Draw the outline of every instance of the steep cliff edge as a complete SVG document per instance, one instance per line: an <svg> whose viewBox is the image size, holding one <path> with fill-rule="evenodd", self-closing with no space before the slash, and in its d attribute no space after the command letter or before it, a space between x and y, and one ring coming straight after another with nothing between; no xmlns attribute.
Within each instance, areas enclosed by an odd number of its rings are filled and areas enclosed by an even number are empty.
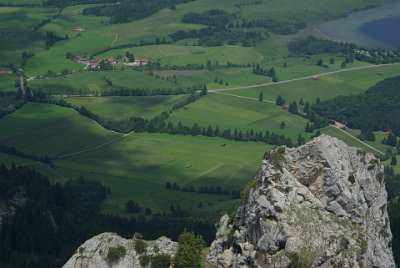
<svg viewBox="0 0 400 268"><path fill-rule="evenodd" d="M298 148L279 148L266 155L261 169L257 177L248 186L244 193L243 201L236 214L235 218L231 219L226 215L221 218L216 240L212 243L208 257L209 262L220 267L395 267L391 245L392 238L387 211L387 195L384 182L383 167L375 157L355 148L351 148L337 139L323 135Z"/></svg>

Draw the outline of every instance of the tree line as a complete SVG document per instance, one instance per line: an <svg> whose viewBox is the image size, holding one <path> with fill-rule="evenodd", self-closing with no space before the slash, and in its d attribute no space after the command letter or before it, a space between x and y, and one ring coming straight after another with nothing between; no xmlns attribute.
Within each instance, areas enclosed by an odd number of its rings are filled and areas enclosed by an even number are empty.
<svg viewBox="0 0 400 268"><path fill-rule="evenodd" d="M244 18L235 22L228 23L228 28L264 28L276 34L285 35L289 35L297 33L300 30L306 28L306 23L303 21L287 21L283 20L281 21L270 19L260 19L248 20Z"/></svg>
<svg viewBox="0 0 400 268"><path fill-rule="evenodd" d="M236 14L231 14L219 9L212 9L199 13L191 12L184 15L181 20L183 23L198 24L202 24L207 26L207 28L196 30L180 30L170 35L170 38L175 42L179 40L190 38L199 38L198 45L203 46L220 46L224 44L234 45L239 44L246 47L255 46L257 42L265 39L267 37L258 31L228 29L226 25L236 18Z"/></svg>
<svg viewBox="0 0 400 268"><path fill-rule="evenodd" d="M237 189L235 190L222 189L222 187L218 186L203 186L196 188L192 186L180 186L175 182L167 182L165 185L166 189L171 190L185 192L190 192L204 194L226 195L231 196L233 200L234 199L240 199L240 193L241 191Z"/></svg>
<svg viewBox="0 0 400 268"><path fill-rule="evenodd" d="M16 148L4 145L0 145L0 152L7 154L8 154L23 158L30 159L34 161L43 162L41 163L48 164L53 164L51 158L48 156L40 156L24 152L17 149Z"/></svg>
<svg viewBox="0 0 400 268"><path fill-rule="evenodd" d="M145 18L158 12L159 10L167 8L172 9L176 9L176 4L187 3L195 0L123 0L115 4L108 4L85 8L83 11L83 15L87 15L104 16L110 17L110 23L122 23L129 22Z"/></svg>
<svg viewBox="0 0 400 268"><path fill-rule="evenodd" d="M388 50L376 48L370 49L363 48L351 43L335 42L337 41L318 39L312 35L305 38L300 38L289 42L288 47L290 55L299 56L306 56L327 53L334 54L338 54L344 58L341 67L345 67L348 64L352 63L354 59L361 61L377 64L383 64L400 62L400 48L388 51Z"/></svg>

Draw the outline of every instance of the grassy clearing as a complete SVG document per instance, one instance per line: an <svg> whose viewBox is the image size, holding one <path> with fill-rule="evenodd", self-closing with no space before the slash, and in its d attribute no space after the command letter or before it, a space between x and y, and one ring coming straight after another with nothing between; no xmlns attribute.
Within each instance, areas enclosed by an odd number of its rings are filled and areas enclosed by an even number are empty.
<svg viewBox="0 0 400 268"><path fill-rule="evenodd" d="M214 94L210 94L189 105L186 109L182 109L175 112L170 117L171 121L175 123L182 122L182 124L191 126L196 123L203 127L213 126L218 125L221 130L229 128L233 131L235 128L246 131L252 129L264 132L268 130L277 134L282 134L292 139L296 139L298 135L309 136L304 131L307 121L301 117L293 115L287 112L283 112L282 109L274 104L239 98L225 95ZM286 129L280 129L280 125L282 121L286 124Z"/></svg>
<svg viewBox="0 0 400 268"><path fill-rule="evenodd" d="M346 72L338 73L326 76L321 76L316 80L310 79L290 82L282 84L273 85L256 88L233 90L229 91L229 93L249 97L258 98L259 93L263 91L265 99L274 101L279 94L288 102L297 101L302 97L305 101L314 102L318 96L322 100L330 99L340 95L347 95L358 94L364 92L370 87L374 85L379 81L389 77L397 76L400 70L400 65L391 65L389 66L380 66L375 68L359 70L354 70Z"/></svg>
<svg viewBox="0 0 400 268"><path fill-rule="evenodd" d="M13 74L9 74L11 75L0 75L0 92L14 92L16 91L15 84L15 80L18 78Z"/></svg>
<svg viewBox="0 0 400 268"><path fill-rule="evenodd" d="M171 96L143 96L113 97L65 98L66 101L77 106L84 106L93 113L97 114L102 118L108 120L120 120L132 117L142 117L150 119L160 114L165 111L169 111L173 106L175 104L185 99L188 95L175 95Z"/></svg>
<svg viewBox="0 0 400 268"><path fill-rule="evenodd" d="M201 64L206 65L209 59L214 64L226 65L228 62L238 64L251 64L260 62L263 58L263 56L252 48L248 48L240 46L232 46L208 47L168 45L152 45L148 46L124 49L112 50L98 56L101 57L124 56L127 51L131 52L138 58L145 58L155 60L160 58L161 65L171 66L175 65L180 66L184 66L190 64Z"/></svg>
<svg viewBox="0 0 400 268"><path fill-rule="evenodd" d="M230 68L228 69L223 69L211 71L207 70L181 71L172 70L164 71L154 71L154 73L163 76L169 76L176 75L177 81L181 84L185 86L189 86L199 84L206 84L208 89L224 88L228 88L233 86L252 85L252 84L265 83L266 77L253 74L251 68ZM215 79L218 79L217 83L215 83Z"/></svg>
<svg viewBox="0 0 400 268"><path fill-rule="evenodd" d="M57 156L92 148L106 142L121 136L121 135L106 130L102 128L93 121L82 116L73 110L52 105L29 103L19 110L10 115L0 119L0 144L4 144L9 146L13 146L20 150L34 154L41 155Z"/></svg>
<svg viewBox="0 0 400 268"><path fill-rule="evenodd" d="M99 180L111 188L111 197L105 201L104 208L106 212L123 213L123 204L130 199L136 200L155 211L168 209L170 203L174 203L186 208L196 208L199 201L203 202L206 211L210 206L221 206L226 201L228 205L231 201L229 196L202 195L165 190L165 182L176 182L180 185L207 186L220 186L225 189L241 189L248 179L255 175L258 166L263 153L272 147L259 143L228 142L218 138L197 137L161 134L155 134L137 133L92 153L85 154L56 161L57 171L67 177L76 177L80 175ZM219 146L222 142L227 144L223 147Z"/></svg>
<svg viewBox="0 0 400 268"><path fill-rule="evenodd" d="M377 149L385 153L387 149L391 148L391 147L384 144L382 144L382 141L386 136L384 132L375 132L375 134L376 140L372 142L370 141L364 141L364 142ZM359 130L352 129L346 128L346 130L345 131L351 134L356 137L360 135L361 131Z"/></svg>
<svg viewBox="0 0 400 268"><path fill-rule="evenodd" d="M39 79L30 81L31 88L35 91L51 92L53 94L69 94L92 93L100 93L106 91L108 91L113 88L139 88L148 89L171 88L176 88L180 85L172 82L161 80L142 72L134 71L106 71L98 72L94 71L92 72L79 72L68 76L49 79ZM110 86L105 79L112 80L112 85Z"/></svg>

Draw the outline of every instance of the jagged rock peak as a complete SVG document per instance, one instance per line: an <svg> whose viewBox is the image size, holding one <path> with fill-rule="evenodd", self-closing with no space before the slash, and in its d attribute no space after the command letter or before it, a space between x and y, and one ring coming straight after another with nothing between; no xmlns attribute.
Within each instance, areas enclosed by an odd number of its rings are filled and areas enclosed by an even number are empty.
<svg viewBox="0 0 400 268"><path fill-rule="evenodd" d="M147 241L136 238L132 239L125 239L114 233L102 233L88 240L78 248L74 254L62 268L133 268L150 267L151 257L166 255L172 258L175 254L178 246L178 244L165 237L161 237L154 241ZM135 242L139 240L144 243L137 243Z"/></svg>
<svg viewBox="0 0 400 268"><path fill-rule="evenodd" d="M226 215L221 218L216 239L211 246L207 261L219 267L395 267L391 245L392 237L387 210L387 194L384 183L383 166L374 156L359 149L349 147L338 139L323 135L298 148L280 147L266 155L258 175L246 188L242 203L233 220Z"/></svg>

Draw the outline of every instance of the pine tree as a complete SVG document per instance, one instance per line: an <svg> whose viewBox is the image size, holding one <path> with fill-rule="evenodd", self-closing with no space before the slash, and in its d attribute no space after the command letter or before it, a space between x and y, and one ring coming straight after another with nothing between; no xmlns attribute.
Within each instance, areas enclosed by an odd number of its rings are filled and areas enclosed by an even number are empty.
<svg viewBox="0 0 400 268"><path fill-rule="evenodd" d="M260 92L259 97L259 101L263 101L264 99L264 97L263 92Z"/></svg>
<svg viewBox="0 0 400 268"><path fill-rule="evenodd" d="M286 125L283 120L280 125L280 126L281 129L285 129Z"/></svg>
<svg viewBox="0 0 400 268"><path fill-rule="evenodd" d="M310 111L310 106L308 102L306 102L304 106L303 112L306 114L308 114Z"/></svg>
<svg viewBox="0 0 400 268"><path fill-rule="evenodd" d="M178 242L178 249L174 258L173 262L173 266L176 268L199 267L201 267L201 263L202 251L205 245L205 243L201 236L197 236L192 232L188 232L184 231L179 237Z"/></svg>
<svg viewBox="0 0 400 268"><path fill-rule="evenodd" d="M294 102L292 102L289 106L288 110L290 113L297 114L298 110L297 109L297 104L295 100Z"/></svg>
<svg viewBox="0 0 400 268"><path fill-rule="evenodd" d="M283 106L285 103L285 101L279 94L276 100L276 105L281 106Z"/></svg>
<svg viewBox="0 0 400 268"><path fill-rule="evenodd" d="M397 160L396 155L392 155L391 160L391 161L390 165L394 166L397 165Z"/></svg>
<svg viewBox="0 0 400 268"><path fill-rule="evenodd" d="M309 123L307 123L305 130L305 132L312 132L312 128L311 128Z"/></svg>
<svg viewBox="0 0 400 268"><path fill-rule="evenodd" d="M300 105L304 105L304 101L302 97L299 102Z"/></svg>
<svg viewBox="0 0 400 268"><path fill-rule="evenodd" d="M393 147L396 147L397 143L397 139L395 135L393 133L389 133L389 134L386 140L386 144Z"/></svg>

